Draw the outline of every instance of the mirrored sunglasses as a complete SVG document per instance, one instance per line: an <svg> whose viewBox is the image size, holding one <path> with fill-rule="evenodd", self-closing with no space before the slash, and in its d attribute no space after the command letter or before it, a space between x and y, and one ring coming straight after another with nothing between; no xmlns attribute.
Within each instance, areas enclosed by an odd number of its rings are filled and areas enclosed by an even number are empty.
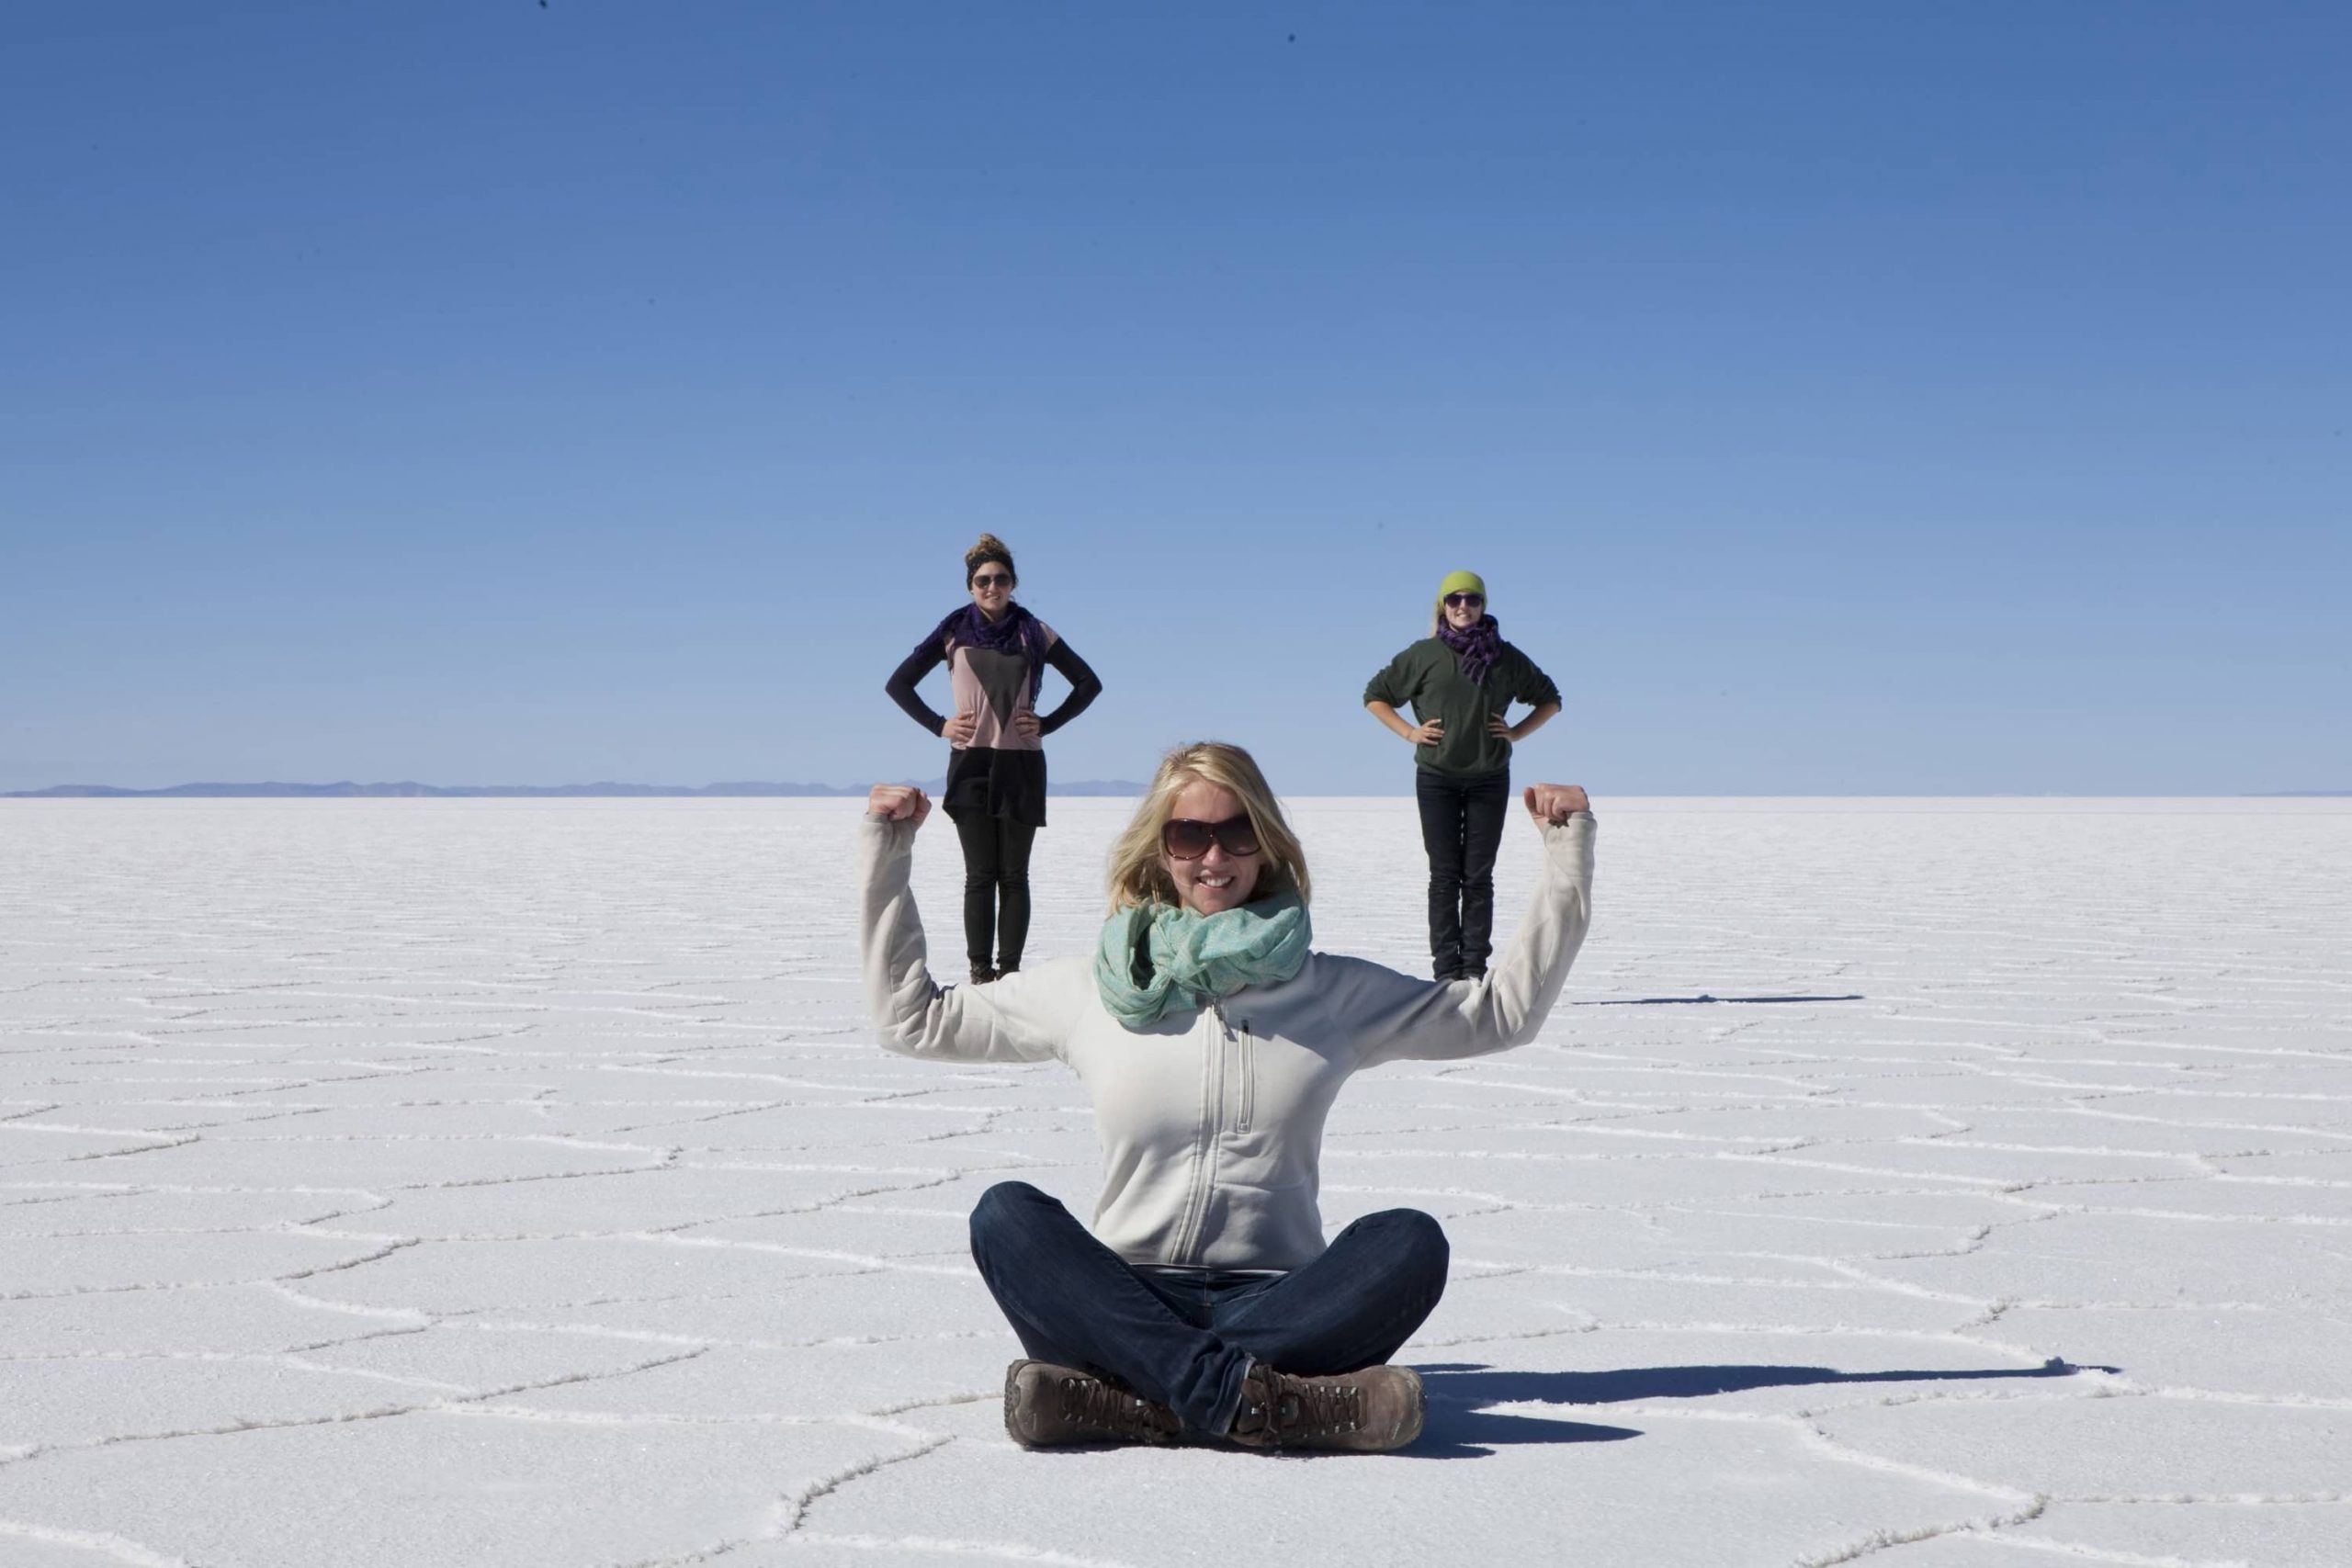
<svg viewBox="0 0 2352 1568"><path fill-rule="evenodd" d="M1238 858L1257 854L1260 847L1253 825L1246 815L1213 823L1191 819L1170 819L1162 826L1161 841L1164 852L1173 859L1188 861L1204 857L1214 840L1228 855Z"/></svg>

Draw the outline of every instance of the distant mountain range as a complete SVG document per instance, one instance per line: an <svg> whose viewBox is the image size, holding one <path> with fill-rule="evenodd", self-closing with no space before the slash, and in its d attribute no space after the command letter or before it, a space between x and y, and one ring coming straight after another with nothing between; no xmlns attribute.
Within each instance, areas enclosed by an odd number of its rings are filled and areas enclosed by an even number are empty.
<svg viewBox="0 0 2352 1568"><path fill-rule="evenodd" d="M413 782L362 784L345 781L327 784L287 783L196 783L154 789L135 789L99 784L66 784L31 791L0 792L0 798L125 798L560 797L771 797L853 796L865 795L869 785L840 786L820 784L744 782L690 786L605 782L549 786L514 785L435 785ZM1148 786L1131 781L1093 780L1051 785L1053 795L1139 796ZM935 794L944 789L944 780L931 780L922 785Z"/></svg>

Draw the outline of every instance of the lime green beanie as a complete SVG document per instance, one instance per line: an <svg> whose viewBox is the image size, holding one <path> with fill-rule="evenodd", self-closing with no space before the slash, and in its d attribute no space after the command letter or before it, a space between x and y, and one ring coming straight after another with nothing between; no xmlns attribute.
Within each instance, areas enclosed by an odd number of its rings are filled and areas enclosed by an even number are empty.
<svg viewBox="0 0 2352 1568"><path fill-rule="evenodd" d="M1473 592L1487 598L1487 585L1478 574L1466 570L1455 570L1445 576L1439 586L1438 596L1441 605L1447 595L1456 592Z"/></svg>

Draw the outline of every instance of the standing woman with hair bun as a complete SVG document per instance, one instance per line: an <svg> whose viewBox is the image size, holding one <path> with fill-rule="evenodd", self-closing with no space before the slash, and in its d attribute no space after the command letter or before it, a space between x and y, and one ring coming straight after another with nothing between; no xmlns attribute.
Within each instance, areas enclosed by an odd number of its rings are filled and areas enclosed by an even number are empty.
<svg viewBox="0 0 2352 1568"><path fill-rule="evenodd" d="M904 712L953 747L941 806L956 826L966 867L964 918L970 979L983 985L1020 969L1030 918L1028 867L1035 834L1046 822L1046 767L1041 740L1080 714L1102 690L1099 678L1054 630L1011 597L1018 581L1012 552L1002 541L985 532L964 556L969 603L947 614L891 674L885 690ZM925 674L946 663L956 716L948 718L927 706L915 689ZM1035 708L1044 670L1049 666L1069 681L1072 691L1052 713L1040 717Z"/></svg>

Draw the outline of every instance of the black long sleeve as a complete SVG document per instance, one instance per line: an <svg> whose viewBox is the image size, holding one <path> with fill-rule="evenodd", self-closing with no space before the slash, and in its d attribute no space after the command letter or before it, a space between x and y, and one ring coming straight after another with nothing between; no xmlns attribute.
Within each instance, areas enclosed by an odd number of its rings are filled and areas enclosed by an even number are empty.
<svg viewBox="0 0 2352 1568"><path fill-rule="evenodd" d="M928 706L918 694L917 685L932 670L947 661L943 643L934 640L914 649L886 682L886 692L907 715L935 736L943 735L946 718Z"/></svg>
<svg viewBox="0 0 2352 1568"><path fill-rule="evenodd" d="M1085 661L1072 650L1067 640L1057 639L1047 654L1047 662L1069 681L1072 687L1070 694L1050 715L1042 716L1040 722L1041 735L1050 735L1083 712L1101 694L1102 687L1101 680Z"/></svg>

